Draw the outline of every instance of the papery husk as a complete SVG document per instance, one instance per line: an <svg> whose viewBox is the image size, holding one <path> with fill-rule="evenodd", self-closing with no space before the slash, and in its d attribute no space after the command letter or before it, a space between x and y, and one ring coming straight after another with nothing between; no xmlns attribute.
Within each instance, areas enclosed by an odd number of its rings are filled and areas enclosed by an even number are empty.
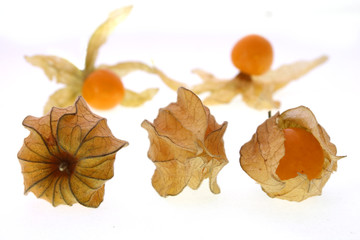
<svg viewBox="0 0 360 240"><path fill-rule="evenodd" d="M32 56L25 56L25 59L34 66L42 68L47 77L51 80L56 80L56 82L75 87L77 86L81 87L82 83L83 76L83 72L73 64L67 60L63 58L55 56L37 55Z"/></svg>
<svg viewBox="0 0 360 240"><path fill-rule="evenodd" d="M301 201L313 196L320 195L324 186L328 180L332 172L337 169L337 162L341 157L335 155L337 151L335 145L330 142L330 138L324 129L317 121L310 109L303 106L285 111L281 114L278 113L268 119L258 127L256 132L250 141L242 146L240 152L240 164L243 170L252 178L261 185L262 188L269 196L292 201ZM306 175L299 174L297 177L286 180L282 180L277 176L276 171L280 160L285 154L284 137L283 128L296 127L303 128L312 133L319 142L324 152L324 163L320 177L309 180Z"/></svg>
<svg viewBox="0 0 360 240"><path fill-rule="evenodd" d="M176 81L175 80L170 78L166 75L160 70L154 66L151 66L141 62L135 61L130 61L128 62L123 62L112 65L102 65L98 67L100 68L104 68L109 70L115 72L118 76L123 77L134 71L143 71L148 73L157 75L162 80L164 84L173 90L177 91L177 89L181 87L185 87L186 89L186 84Z"/></svg>
<svg viewBox="0 0 360 240"><path fill-rule="evenodd" d="M45 116L38 118L29 116L24 119L23 124L30 132L30 135L24 140L24 144L18 153L18 158L21 165L24 180L25 194L33 192L37 198L42 198L49 202L54 206L63 205L72 205L77 202L87 207L98 207L103 200L105 182L113 177L115 156L118 150L128 145L126 141L120 140L114 137L108 127L105 119L92 113L87 106L83 98L79 96L74 105L67 108L54 108Z"/></svg>
<svg viewBox="0 0 360 240"><path fill-rule="evenodd" d="M98 27L92 35L88 43L87 52L85 62L85 66L84 73L86 77L89 74L94 70L95 62L97 58L99 49L107 40L108 36L112 33L116 26L127 18L131 11L133 7L131 6L127 6L122 8L115 10L109 14L108 18Z"/></svg>
<svg viewBox="0 0 360 240"><path fill-rule="evenodd" d="M137 93L128 89L125 90L125 93L124 98L121 103L122 106L129 107L137 107L142 105L146 102L152 99L157 93L159 89L157 88L150 88L138 93Z"/></svg>
<svg viewBox="0 0 360 240"><path fill-rule="evenodd" d="M88 75L99 69L106 69L111 71L121 78L134 71L143 71L148 73L157 75L169 88L176 90L180 87L185 85L170 78L157 68L141 62L131 61L123 62L112 65L107 65L103 64L97 67L95 65L98 54L101 47L107 41L108 37L114 30L117 25L126 19L132 10L132 6L128 6L118 9L109 14L108 18L97 28L91 36L88 43L85 61L85 66L83 70L78 69L77 67L67 60L56 56L37 55L24 57L26 60L33 65L41 68L50 80L54 79L59 83L66 85L51 95L44 108L44 114L48 113L52 107L57 107L62 108L70 106L75 101L77 97L82 95L82 86ZM137 107L152 99L159 89L154 88L150 88L138 93L129 89L125 89L125 94L124 101L120 102L120 105L128 107Z"/></svg>
<svg viewBox="0 0 360 240"><path fill-rule="evenodd" d="M65 85L65 87L61 88L51 95L46 103L44 107L44 114L47 114L53 106L60 107L67 107L72 105L75 101L80 94L81 96L81 90L83 82L83 71L79 69L74 65L70 62L65 59L55 56L35 55L33 56L26 56L25 59L33 65L41 68L49 79Z"/></svg>
<svg viewBox="0 0 360 240"><path fill-rule="evenodd" d="M148 157L155 163L156 169L152 178L152 184L160 196L177 195L187 186L196 190L204 179L209 178L209 182L210 190L215 194L220 193L220 189L217 183L217 175L222 168L226 165L228 161L225 154L223 138L227 125L227 121L221 125L217 124L214 118L207 107L203 105L199 98L192 92L184 88L179 88L177 102L169 104L168 106L159 110L159 114L153 124L145 119L141 126L147 130L149 135L150 145L148 153Z"/></svg>
<svg viewBox="0 0 360 240"><path fill-rule="evenodd" d="M234 97L238 95L242 95L242 100L249 106L258 110L280 108L280 102L273 99L273 95L276 91L285 86L292 81L297 79L311 70L328 60L326 56L322 56L313 60L307 61L299 61L292 64L283 65L277 69L268 71L262 75L255 76L251 76L241 73L231 79L219 79L210 73L197 69L193 71L196 74L203 80L203 83L197 85L192 88L192 91L197 94L201 94L207 92L211 93L203 100L204 104L209 105L223 104L231 102Z"/></svg>
<svg viewBox="0 0 360 240"><path fill-rule="evenodd" d="M114 65L102 65L98 68L106 69L111 71L115 73L120 77L124 77L129 74L136 71L141 71L157 75L170 89L176 90L180 87L185 87L185 84L176 81L170 78L157 68L146 64L141 62L134 61L132 62L124 62L118 63ZM146 102L152 99L157 93L159 89L157 88L148 88L141 92L136 92L129 89L125 89L125 94L124 98L121 102L120 105L127 107L137 107L142 105Z"/></svg>

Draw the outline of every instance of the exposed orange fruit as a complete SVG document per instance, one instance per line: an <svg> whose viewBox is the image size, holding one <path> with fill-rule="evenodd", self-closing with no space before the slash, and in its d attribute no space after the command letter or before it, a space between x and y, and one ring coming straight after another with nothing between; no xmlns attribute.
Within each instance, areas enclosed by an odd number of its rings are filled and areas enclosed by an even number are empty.
<svg viewBox="0 0 360 240"><path fill-rule="evenodd" d="M298 176L298 173L306 174L309 180L319 177L321 173L323 167L324 161L324 155L323 150L320 144L313 134L301 128L284 128L285 144L285 155L280 161L276 173L281 180L286 180Z"/></svg>
<svg viewBox="0 0 360 240"><path fill-rule="evenodd" d="M231 56L233 64L242 72L251 75L260 75L264 73L269 70L273 61L273 50L271 45L269 41L261 36L253 34L254 35L249 35L239 40L235 45L232 51Z"/></svg>
<svg viewBox="0 0 360 240"><path fill-rule="evenodd" d="M125 90L121 80L117 75L110 71L105 69L98 69L91 73L85 80L82 89L82 94L85 99L89 105L97 109L105 110L110 109L114 107L121 102L125 94Z"/></svg>

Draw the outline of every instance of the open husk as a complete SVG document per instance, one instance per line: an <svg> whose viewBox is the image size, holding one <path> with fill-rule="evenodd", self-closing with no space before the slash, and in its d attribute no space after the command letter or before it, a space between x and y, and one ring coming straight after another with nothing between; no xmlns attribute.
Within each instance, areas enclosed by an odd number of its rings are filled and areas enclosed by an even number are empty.
<svg viewBox="0 0 360 240"><path fill-rule="evenodd" d="M192 71L196 74L203 80L203 83L197 85L192 88L192 91L198 95L204 93L209 92L208 96L203 100L205 105L212 105L229 103L238 95L242 95L242 100L249 106L258 110L280 108L280 101L274 100L273 96L275 92L284 87L291 82L299 78L313 69L325 62L329 58L326 56L322 56L315 59L299 61L291 64L285 64L274 70L271 70L261 75L256 76L252 76L242 73L240 73L231 79L221 79L216 77L212 74L199 69Z"/></svg>
<svg viewBox="0 0 360 240"><path fill-rule="evenodd" d="M223 136L227 127L227 121L220 125L216 123L215 118L211 115L209 110L194 93L184 88L178 88L178 101L160 109L157 117L154 121L154 123L144 120L141 126L147 130L149 135L150 145L148 153L148 157L155 163L156 169L152 178L152 184L160 196L177 195L187 186L196 190L204 179L209 178L210 190L215 194L220 193L220 189L217 183L217 176L219 172L228 162L225 154Z"/></svg>
<svg viewBox="0 0 360 240"><path fill-rule="evenodd" d="M262 188L269 196L292 201L302 201L312 196L321 195L322 190L329 178L332 172L337 169L337 161L342 157L336 156L337 151L335 145L330 142L330 138L326 132L318 122L311 110L303 106L285 111L281 114L278 113L268 119L262 124L257 129L251 140L242 146L240 152L240 164L243 170L252 178L261 185ZM277 176L276 171L280 160L285 154L284 140L285 141L283 129L290 127L299 127L311 132L321 145L324 153L324 162L320 176L311 180L305 175L299 173L296 177L286 180L282 180Z"/></svg>
<svg viewBox="0 0 360 240"><path fill-rule="evenodd" d="M98 66L95 65L100 49L106 42L108 38L118 24L124 21L128 16L132 10L133 6L127 6L115 10L109 14L108 18L96 29L89 39L85 60L85 66L82 70L66 59L57 56L47 55L24 56L26 60L33 65L41 68L50 80L55 79L57 83L65 85L50 96L44 108L44 114L48 113L52 107L66 107L71 106L78 96L82 96L82 86L87 77L93 72L100 69L105 69L111 71L123 80L123 77L135 71L142 71L147 73L156 75L162 80L165 85L174 90L181 86L185 85L172 79L167 76L158 68L139 61L131 61L121 62L111 65L102 64ZM151 88L138 92L125 88L125 99L118 104L128 107L137 107L152 99L158 91L158 88Z"/></svg>

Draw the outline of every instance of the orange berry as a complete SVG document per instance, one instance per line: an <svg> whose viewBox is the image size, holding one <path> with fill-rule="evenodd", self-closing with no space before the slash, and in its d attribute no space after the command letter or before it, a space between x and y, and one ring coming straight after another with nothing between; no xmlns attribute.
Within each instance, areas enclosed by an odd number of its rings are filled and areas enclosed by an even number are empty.
<svg viewBox="0 0 360 240"><path fill-rule="evenodd" d="M235 45L232 51L231 56L233 64L241 71L247 74L252 75L260 75L264 73L269 70L273 61L273 50L270 42L261 36L253 34L254 35L249 35L239 40Z"/></svg>
<svg viewBox="0 0 360 240"><path fill-rule="evenodd" d="M117 75L110 71L105 69L98 69L91 73L85 80L82 89L82 95L89 105L97 109L105 110L110 109L114 107L121 102L124 96L125 92L124 87L121 80Z"/></svg>
<svg viewBox="0 0 360 240"><path fill-rule="evenodd" d="M319 177L321 173L324 162L324 155L323 150L320 144L316 138L309 132L303 129L299 128L288 128L283 130L285 138L285 155L280 161L276 173L281 180L286 180L298 176L298 173L305 174L309 180Z"/></svg>

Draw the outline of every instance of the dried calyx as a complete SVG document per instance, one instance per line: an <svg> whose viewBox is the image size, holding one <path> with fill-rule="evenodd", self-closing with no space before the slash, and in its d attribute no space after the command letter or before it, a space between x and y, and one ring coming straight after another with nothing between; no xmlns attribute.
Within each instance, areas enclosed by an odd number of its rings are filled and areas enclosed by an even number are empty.
<svg viewBox="0 0 360 240"><path fill-rule="evenodd" d="M48 78L51 80L55 78L57 82L66 85L51 95L44 108L44 114L48 113L53 106L58 107L66 107L72 105L78 96L83 96L90 105L95 108L104 110L112 108L119 104L123 106L134 107L139 106L152 99L158 91L158 88L150 88L141 92L137 92L124 88L121 80L128 74L135 71L142 71L159 76L162 81L169 87L174 90L184 85L167 77L164 73L154 66L150 66L144 63L135 61L123 62L112 65L105 65L95 66L100 47L106 42L108 37L118 24L126 19L132 10L132 6L128 6L113 11L105 21L98 27L92 35L88 43L84 69L80 69L66 59L60 57L43 55L25 56L26 60L33 65L42 68Z"/></svg>
<svg viewBox="0 0 360 240"><path fill-rule="evenodd" d="M260 125L250 141L242 146L240 153L240 164L244 171L261 185L263 190L270 196L293 201L301 201L309 197L321 194L322 189L332 173L337 167L337 162L341 157L335 155L337 151L335 145L330 142L330 138L326 132L318 123L314 115L308 108L301 106L273 116Z"/></svg>
<svg viewBox="0 0 360 240"><path fill-rule="evenodd" d="M32 192L39 198L43 198L55 206L62 204L71 205L75 203L79 203L88 207L98 207L103 200L105 182L113 177L113 165L117 151L129 144L125 141L120 140L114 137L108 127L105 119L92 113L87 106L82 97L79 97L73 106L66 108L54 108L46 115L40 118L29 116L24 119L23 124L30 132L18 154L18 158L20 162L24 179L25 193Z"/></svg>
<svg viewBox="0 0 360 240"><path fill-rule="evenodd" d="M161 196L178 195L187 185L193 189L197 189L205 178L209 178L209 182L210 188L213 193L219 193L220 189L217 183L217 176L220 170L226 165L228 161L225 154L223 138L227 125L227 121L220 125L217 123L207 107L203 105L199 98L192 92L184 88L179 88L177 102L169 104L168 106L159 110L159 114L153 124L145 119L141 126L148 131L150 143L150 147L148 153L148 157L153 161L156 166L155 172L152 178L152 185Z"/></svg>
<svg viewBox="0 0 360 240"><path fill-rule="evenodd" d="M238 95L242 95L242 99L247 105L256 109L270 109L279 108L280 102L273 99L273 94L278 90L282 88L292 81L300 77L327 60L327 56L322 56L316 59L308 61L299 61L294 63L281 66L274 70L270 70L273 59L273 54L272 47L266 39L257 35L249 35L240 40L234 47L232 53L232 59L233 63L238 69L241 72L231 79L221 79L214 76L213 74L197 69L193 71L196 74L204 81L191 89L195 94L200 94L208 92L209 94L204 100L204 104L209 105L229 103Z"/></svg>

